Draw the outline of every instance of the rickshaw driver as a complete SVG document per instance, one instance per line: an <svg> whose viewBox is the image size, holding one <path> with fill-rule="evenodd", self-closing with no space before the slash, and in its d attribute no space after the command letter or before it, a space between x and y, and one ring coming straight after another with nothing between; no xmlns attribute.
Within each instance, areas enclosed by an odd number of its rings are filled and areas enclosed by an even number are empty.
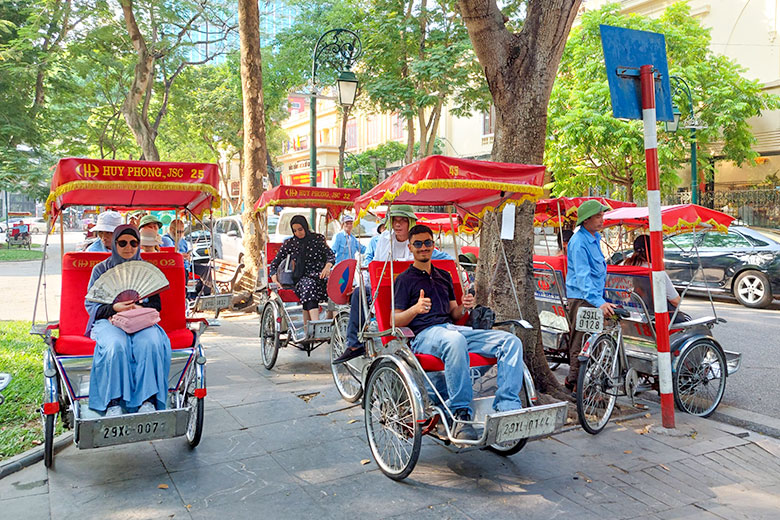
<svg viewBox="0 0 780 520"><path fill-rule="evenodd" d="M575 324L578 309L583 306L600 308L607 318L614 314L615 305L605 301L603 296L606 284L606 261L600 247L600 232L603 228L604 212L611 208L595 200L587 200L578 207L577 229L568 244L567 251L567 265L566 292L568 299L568 313L570 322ZM585 333L574 330L569 341L569 372L564 383L567 389L575 392L579 369L579 362L578 358Z"/></svg>
<svg viewBox="0 0 780 520"><path fill-rule="evenodd" d="M469 353L473 352L489 357L497 358L497 381L498 387L493 404L494 411L503 412L522 408L520 396L523 380L523 360L522 341L506 331L477 329L453 324L475 305L475 296L467 293L463 297L463 303L459 306L455 298L453 282L449 273L431 264L434 243L432 230L424 225L415 225L409 232L409 248L414 258L414 264L399 275L394 284L395 298L395 325L408 327L416 334L410 345L414 352L436 356L444 361L444 372L448 396L447 404L456 419L460 421L471 421L471 411L469 407L473 394L469 365ZM474 427L466 422L457 422L453 429L453 438L476 441L479 437Z"/></svg>

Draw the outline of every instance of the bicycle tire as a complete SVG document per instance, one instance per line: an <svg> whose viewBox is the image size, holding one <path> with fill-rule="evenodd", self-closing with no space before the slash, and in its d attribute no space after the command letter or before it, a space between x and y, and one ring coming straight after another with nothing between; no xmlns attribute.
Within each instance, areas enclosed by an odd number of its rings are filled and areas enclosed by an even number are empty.
<svg viewBox="0 0 780 520"><path fill-rule="evenodd" d="M609 421L614 408L617 395L617 390L618 354L617 344L612 336L608 334L602 334L593 341L588 359L580 365L577 384L577 411L579 421L584 430L590 434L595 435L601 432Z"/></svg>

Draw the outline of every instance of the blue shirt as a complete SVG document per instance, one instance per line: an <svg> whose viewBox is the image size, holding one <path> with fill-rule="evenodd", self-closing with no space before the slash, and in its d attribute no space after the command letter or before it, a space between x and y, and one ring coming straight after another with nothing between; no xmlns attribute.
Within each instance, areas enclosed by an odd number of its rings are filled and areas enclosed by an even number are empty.
<svg viewBox="0 0 780 520"><path fill-rule="evenodd" d="M606 279L606 261L600 247L600 233L592 234L580 226L569 241L567 254L568 268L566 280L566 289L567 297L585 300L593 306L598 307L605 303L604 294Z"/></svg>
<svg viewBox="0 0 780 520"><path fill-rule="evenodd" d="M179 242L176 252L183 254L190 252L192 248L190 244L187 240L182 238ZM175 241L168 233L162 237L164 247L175 247ZM184 259L184 264L185 270L190 270L190 261ZM165 246L166 240L171 242L171 246Z"/></svg>
<svg viewBox="0 0 780 520"><path fill-rule="evenodd" d="M111 250L105 247L105 246L100 238L99 238L91 244L85 251L90 252L111 252Z"/></svg>
<svg viewBox="0 0 780 520"><path fill-rule="evenodd" d="M416 315L407 326L416 334L429 327L438 324L453 323L450 314L450 301L455 301L454 287L450 274L444 270L431 265L431 274L417 268L412 265L397 277L394 285L395 297L395 310L405 310L416 304L420 296L420 291L424 290L424 296L431 299L431 307L429 312Z"/></svg>
<svg viewBox="0 0 780 520"><path fill-rule="evenodd" d="M337 264L344 260L354 258L356 252L360 251L361 254L365 253L366 249L353 235L348 235L342 230L337 233L332 248L335 254L335 263Z"/></svg>

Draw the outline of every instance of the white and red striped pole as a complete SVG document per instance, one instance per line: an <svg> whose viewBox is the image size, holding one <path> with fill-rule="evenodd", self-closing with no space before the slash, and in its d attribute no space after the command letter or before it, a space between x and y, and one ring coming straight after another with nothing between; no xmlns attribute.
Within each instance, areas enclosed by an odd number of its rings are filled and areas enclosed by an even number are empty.
<svg viewBox="0 0 780 520"><path fill-rule="evenodd" d="M640 69L640 75L646 166L651 265L657 347L658 353L658 372L661 402L662 424L665 428L675 428L669 333L669 319L667 303L666 286L664 277L663 244L661 217L660 186L657 147L656 110L653 65L642 65Z"/></svg>

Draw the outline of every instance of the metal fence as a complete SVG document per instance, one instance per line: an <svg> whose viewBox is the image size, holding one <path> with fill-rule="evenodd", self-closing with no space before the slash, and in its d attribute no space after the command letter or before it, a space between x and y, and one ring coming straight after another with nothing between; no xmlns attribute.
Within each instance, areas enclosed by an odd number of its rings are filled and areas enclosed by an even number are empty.
<svg viewBox="0 0 780 520"><path fill-rule="evenodd" d="M740 224L757 227L780 228L780 189L744 189L740 190L707 191L699 193L699 205L722 211L731 215L738 219ZM664 204L670 204L691 203L690 191L676 193L665 198Z"/></svg>

